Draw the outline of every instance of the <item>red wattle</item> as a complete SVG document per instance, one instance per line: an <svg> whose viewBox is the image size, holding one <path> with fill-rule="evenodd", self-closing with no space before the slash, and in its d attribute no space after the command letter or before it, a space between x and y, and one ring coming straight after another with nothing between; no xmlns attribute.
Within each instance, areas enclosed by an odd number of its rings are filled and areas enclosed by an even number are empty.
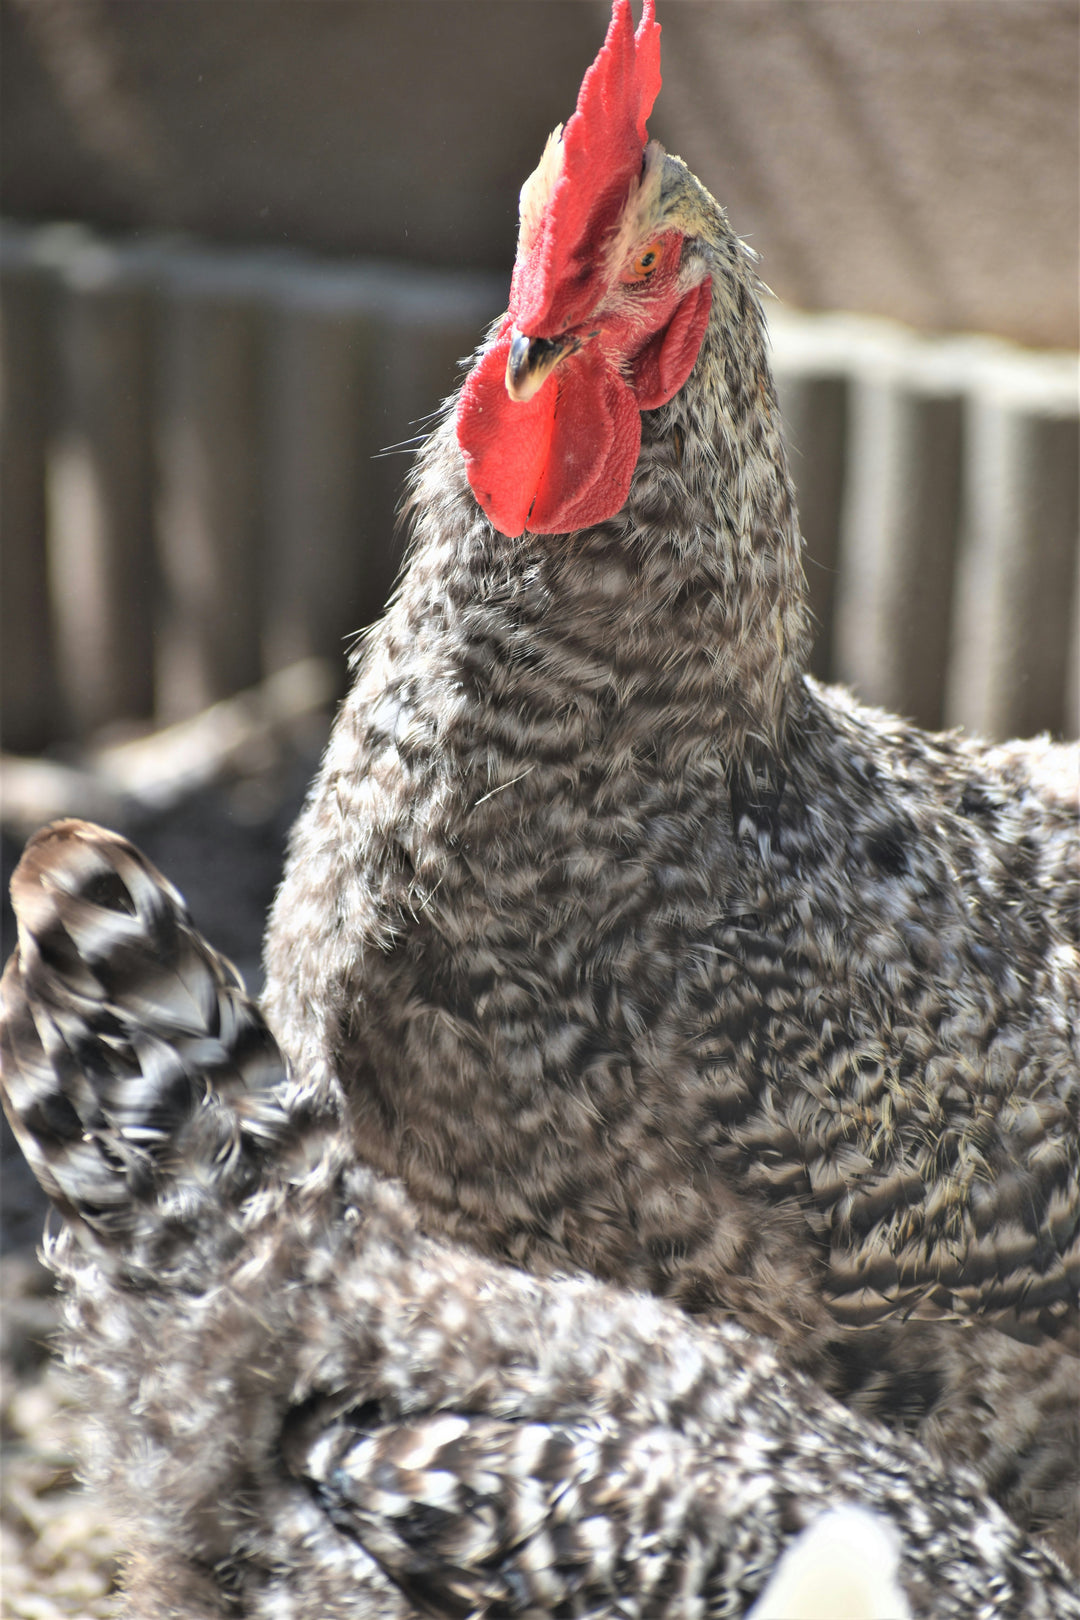
<svg viewBox="0 0 1080 1620"><path fill-rule="evenodd" d="M481 356L463 386L457 407L456 430L471 489L497 531L513 539L529 526L529 512L551 454L559 380L556 374L550 376L529 402L513 402L506 392L505 375L511 340L511 319L507 314L495 342Z"/></svg>
<svg viewBox="0 0 1080 1620"><path fill-rule="evenodd" d="M533 533L564 533L607 520L624 505L640 450L641 426L639 406L626 382L598 351L585 350L559 368L559 394L548 460L527 526Z"/></svg>

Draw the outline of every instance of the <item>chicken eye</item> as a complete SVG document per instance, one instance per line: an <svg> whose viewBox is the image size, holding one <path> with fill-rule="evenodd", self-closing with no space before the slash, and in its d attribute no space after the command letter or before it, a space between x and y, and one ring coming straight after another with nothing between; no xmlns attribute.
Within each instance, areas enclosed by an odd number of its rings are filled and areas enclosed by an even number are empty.
<svg viewBox="0 0 1080 1620"><path fill-rule="evenodd" d="M646 280L655 272L662 260L664 248L663 239L654 239L641 249L627 267L623 279L630 282L638 282Z"/></svg>

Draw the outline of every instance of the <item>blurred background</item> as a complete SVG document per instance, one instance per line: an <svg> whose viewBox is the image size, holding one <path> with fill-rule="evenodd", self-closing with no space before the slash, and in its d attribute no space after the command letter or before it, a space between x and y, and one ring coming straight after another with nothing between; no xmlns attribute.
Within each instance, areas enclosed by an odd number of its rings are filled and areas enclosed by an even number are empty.
<svg viewBox="0 0 1080 1620"><path fill-rule="evenodd" d="M553 122L567 113L606 24L606 0L189 0L177 7L118 0L3 0L2 96L4 487L3 733L7 750L25 754L187 716L313 656L338 690L344 638L376 615L398 562L393 515L411 440L502 303L514 246L516 194ZM1070 1L677 0L663 8L665 81L653 132L691 161L762 256L762 273L783 303L773 319L820 627L817 669L930 725L962 723L997 734L1077 728L1069 644L1075 637L1076 372L1071 360L935 336L984 333L1041 351L1077 348L1077 7ZM908 323L907 333L857 322L799 322L795 311L842 311Z"/></svg>
<svg viewBox="0 0 1080 1620"><path fill-rule="evenodd" d="M410 446L504 298L515 243L517 191L554 123L567 114L607 23L607 0L86 0L2 0L3 581L3 738L10 753L87 747L184 717L301 665L266 702L301 709L341 690L345 639L377 614L400 558L393 522ZM771 315L819 628L816 670L928 725L961 724L996 735L1076 731L1078 131L1076 0L670 0L661 4L665 82L651 130L708 184L761 256L763 276L781 301Z"/></svg>
<svg viewBox="0 0 1080 1620"><path fill-rule="evenodd" d="M412 448L488 323L504 306L516 235L517 193L554 124L567 116L608 23L608 0L0 0L0 675L5 865L34 825L62 814L84 814L132 833L186 893L197 921L258 987L261 922L281 867L284 840L326 735L352 635L378 615L401 556L394 518ZM659 0L665 81L650 131L687 160L761 256L780 383L819 632L813 669L929 726L961 725L996 736L1078 730L1077 350L1080 155L1077 0ZM54 1314L46 1276L32 1263L43 1207L8 1135L4 1141L5 1609L14 1616L109 1614L116 1567L115 1535L71 1489L72 1438L41 1347Z"/></svg>

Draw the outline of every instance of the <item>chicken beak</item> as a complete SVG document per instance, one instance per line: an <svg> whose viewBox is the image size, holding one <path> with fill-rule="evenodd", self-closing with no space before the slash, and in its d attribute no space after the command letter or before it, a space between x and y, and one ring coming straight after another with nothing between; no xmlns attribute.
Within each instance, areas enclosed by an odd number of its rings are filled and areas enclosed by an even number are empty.
<svg viewBox="0 0 1080 1620"><path fill-rule="evenodd" d="M580 348L580 340L571 337L533 338L519 332L516 327L512 329L512 340L507 363L505 382L508 395L514 401L524 403L534 396L560 361Z"/></svg>

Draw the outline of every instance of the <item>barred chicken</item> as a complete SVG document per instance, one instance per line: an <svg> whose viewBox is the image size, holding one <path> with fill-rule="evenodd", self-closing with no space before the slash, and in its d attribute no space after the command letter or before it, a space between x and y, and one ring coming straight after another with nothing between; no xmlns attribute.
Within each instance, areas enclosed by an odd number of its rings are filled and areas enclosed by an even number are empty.
<svg viewBox="0 0 1080 1620"><path fill-rule="evenodd" d="M784 1374L771 1347L734 1325L701 1326L673 1307L584 1279L541 1279L423 1237L400 1189L358 1164L336 1109L321 1107L299 1075L290 1081L273 1037L232 971L195 930L178 894L126 840L80 822L60 822L31 841L12 883L20 940L0 986L3 1102L33 1168L66 1219L46 1252L66 1291L66 1349L96 1431L91 1478L110 1493L130 1545L128 1613L160 1620L234 1616L322 1620L429 1615L731 1616L965 1620L1080 1620L1069 1573L958 1471L947 1475L917 1445L852 1414L801 1377Z"/></svg>
<svg viewBox="0 0 1080 1620"><path fill-rule="evenodd" d="M366 636L318 778L295 832L266 942L267 1016L315 1108L340 1106L362 1159L404 1182L426 1228L541 1273L569 1267L664 1296L707 1318L734 1317L843 1399L973 1466L1012 1514L1077 1557L1079 1158L1077 1128L1080 978L1076 752L1043 741L1002 746L917 730L805 675L810 633L797 518L778 419L753 256L700 182L645 132L661 76L652 0L635 32L627 0L616 0L605 44L525 188L509 306L420 454L410 493L411 555L385 618Z"/></svg>

